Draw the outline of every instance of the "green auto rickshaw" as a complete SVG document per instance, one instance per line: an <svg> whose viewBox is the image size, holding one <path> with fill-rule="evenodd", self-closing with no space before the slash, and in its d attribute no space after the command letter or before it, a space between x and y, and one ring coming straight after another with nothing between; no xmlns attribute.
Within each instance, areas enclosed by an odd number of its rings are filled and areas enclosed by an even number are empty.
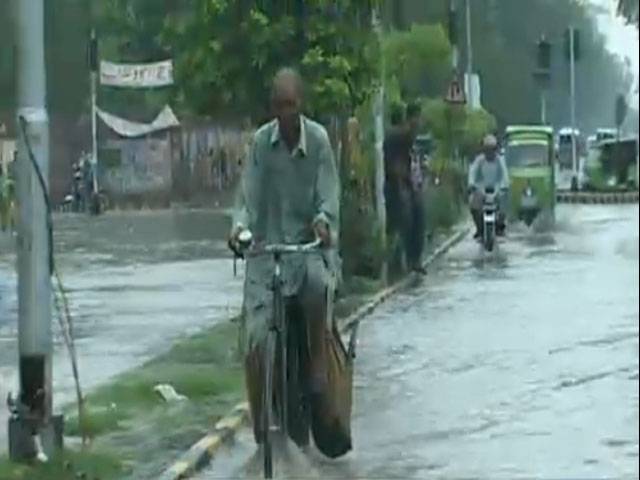
<svg viewBox="0 0 640 480"><path fill-rule="evenodd" d="M505 159L510 178L510 196L508 218L512 220L521 220L528 226L532 225L535 220L541 216L553 222L555 218L556 187L554 158L555 160L554 133L552 127L531 125L508 126L505 133Z"/></svg>

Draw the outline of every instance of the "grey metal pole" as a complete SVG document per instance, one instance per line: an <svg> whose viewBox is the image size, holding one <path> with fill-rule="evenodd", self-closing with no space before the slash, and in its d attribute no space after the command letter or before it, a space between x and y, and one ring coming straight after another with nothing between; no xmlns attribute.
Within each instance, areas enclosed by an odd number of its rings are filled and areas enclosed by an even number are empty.
<svg viewBox="0 0 640 480"><path fill-rule="evenodd" d="M541 124L546 126L547 122L547 109L546 94L543 88L541 91Z"/></svg>
<svg viewBox="0 0 640 480"><path fill-rule="evenodd" d="M92 160L91 158L93 169L93 189L94 193L98 193L98 164L97 129L97 72L92 68L91 75L91 117L92 139ZM95 29L92 29L91 36L92 46L96 39ZM95 61L99 64L98 59Z"/></svg>
<svg viewBox="0 0 640 480"><path fill-rule="evenodd" d="M571 185L572 189L577 189L577 172L578 168L577 163L577 147L576 143L577 139L575 134L577 129L576 126L576 115L575 92L575 46L574 42L575 38L575 30L573 27L569 27L569 39L570 61L570 95L571 123L573 131L572 132L572 181Z"/></svg>
<svg viewBox="0 0 640 480"><path fill-rule="evenodd" d="M466 36L467 58L467 64L466 68L469 79L469 83L471 82L470 77L473 71L473 53L471 31L471 0L466 0ZM469 92L466 93L469 94Z"/></svg>
<svg viewBox="0 0 640 480"><path fill-rule="evenodd" d="M375 96L373 108L375 131L375 146L376 158L375 179L377 219L385 247L387 242L386 233L386 207L384 191L384 154L383 150L384 138L384 89L385 71L384 58L382 55L380 74L380 84ZM375 9L372 16L373 27L378 36L378 41L382 44L382 24L379 11ZM381 276L384 283L386 283L388 278L388 266L385 258L383 262Z"/></svg>
<svg viewBox="0 0 640 480"><path fill-rule="evenodd" d="M636 188L640 189L640 133L636 131Z"/></svg>
<svg viewBox="0 0 640 480"><path fill-rule="evenodd" d="M46 206L41 186L27 148L27 139L48 189L49 157L49 126L46 105L46 86L44 44L44 0L22 0L15 3L17 58L17 105L18 129L17 182L18 223L17 254L18 284L18 322L20 393L13 406L9 424L9 443L10 457L15 460L27 460L35 457L44 461L62 441L55 439L52 414L52 372L51 289L49 255L50 250ZM20 125L26 125L24 133Z"/></svg>

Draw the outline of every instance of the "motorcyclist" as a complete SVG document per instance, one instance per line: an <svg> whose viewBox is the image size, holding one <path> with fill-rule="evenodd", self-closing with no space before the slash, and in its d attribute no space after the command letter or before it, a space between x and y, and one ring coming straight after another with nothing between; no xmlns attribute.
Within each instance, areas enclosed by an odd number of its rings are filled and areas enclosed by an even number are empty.
<svg viewBox="0 0 640 480"><path fill-rule="evenodd" d="M258 129L253 138L251 152L245 163L230 245L238 245L240 234L246 230L251 231L255 242L276 243L305 243L319 237L325 246L337 247L339 219L339 180L328 135L322 126L301 114L303 85L299 75L291 69L283 69L275 77L272 88L272 107L276 117ZM288 305L298 312L308 327L310 362L308 373L311 402L326 392L328 382L325 346L326 321L331 297L330 293L337 270L329 251L324 251L323 255L287 256L281 259L283 290ZM268 257L247 258L244 292L245 364L246 382L256 441L261 444L260 417L263 359L261 352L265 344L268 320L273 313L271 282L274 261ZM289 431L298 445L305 442L304 435Z"/></svg>
<svg viewBox="0 0 640 480"><path fill-rule="evenodd" d="M476 229L474 238L481 238L483 226L482 208L483 204L485 189L490 186L497 192L498 210L498 215L496 227L496 234L503 236L505 229L505 218L507 194L510 182L508 172L504 158L499 152L498 142L494 135L489 134L484 137L482 144L482 152L475 159L470 167L468 176L469 202L471 213Z"/></svg>

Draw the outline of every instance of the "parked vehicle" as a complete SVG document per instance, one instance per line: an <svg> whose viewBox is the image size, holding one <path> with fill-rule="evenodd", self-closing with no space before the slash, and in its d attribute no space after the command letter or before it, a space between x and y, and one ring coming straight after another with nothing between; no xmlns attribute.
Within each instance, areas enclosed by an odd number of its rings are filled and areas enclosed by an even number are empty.
<svg viewBox="0 0 640 480"><path fill-rule="evenodd" d="M585 154L586 146L582 134L578 129L566 128L562 128L558 133L556 145L557 156L559 168L565 170L569 170L573 169L572 150L572 138L575 136L577 161Z"/></svg>
<svg viewBox="0 0 640 480"><path fill-rule="evenodd" d="M637 137L626 137L619 139L606 139L598 143L590 149L583 168L582 177L582 186L585 190L598 191L624 190L636 187L636 166L638 151Z"/></svg>

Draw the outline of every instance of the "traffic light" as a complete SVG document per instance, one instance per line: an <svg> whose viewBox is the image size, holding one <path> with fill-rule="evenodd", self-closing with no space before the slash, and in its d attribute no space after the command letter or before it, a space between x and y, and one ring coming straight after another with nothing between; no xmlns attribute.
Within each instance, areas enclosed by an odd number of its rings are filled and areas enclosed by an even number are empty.
<svg viewBox="0 0 640 480"><path fill-rule="evenodd" d="M551 69L551 45L543 35L537 45L537 66L539 70L548 71Z"/></svg>
<svg viewBox="0 0 640 480"><path fill-rule="evenodd" d="M570 49L571 43L571 33L573 30L574 54L574 60L577 61L581 58L580 37L580 31L574 28L570 28L565 31L564 40L564 47L566 59L570 61L571 55Z"/></svg>
<svg viewBox="0 0 640 480"><path fill-rule="evenodd" d="M92 32L91 37L89 43L87 55L88 64L91 72L98 72L98 42L94 32Z"/></svg>
<svg viewBox="0 0 640 480"><path fill-rule="evenodd" d="M458 41L457 26L457 13L455 7L451 5L448 11L448 35L450 44L453 46L457 45Z"/></svg>

